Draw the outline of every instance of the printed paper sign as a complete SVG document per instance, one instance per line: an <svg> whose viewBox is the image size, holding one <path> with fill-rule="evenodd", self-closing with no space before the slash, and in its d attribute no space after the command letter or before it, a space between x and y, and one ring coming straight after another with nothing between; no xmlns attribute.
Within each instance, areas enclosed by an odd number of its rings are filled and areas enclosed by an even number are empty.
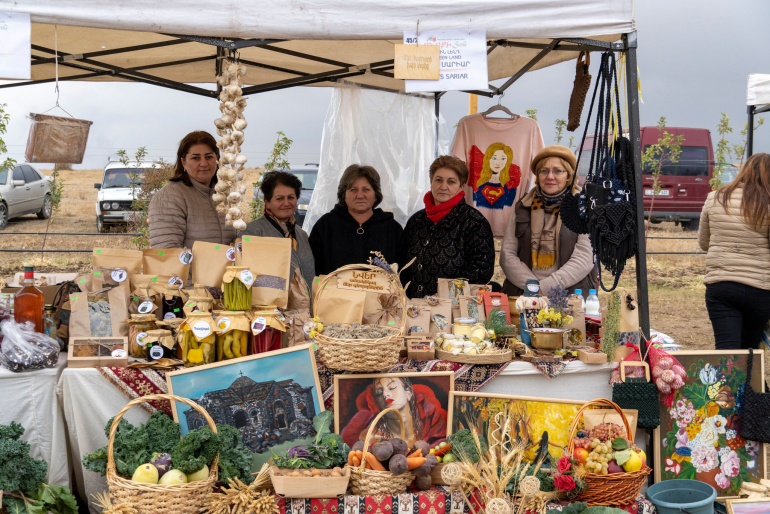
<svg viewBox="0 0 770 514"><path fill-rule="evenodd" d="M430 31L420 32L419 38L414 31L409 32L405 31L403 39L404 44L419 44L419 46L438 46L440 50L440 71L439 80L405 80L405 89L406 93L419 92L428 92L475 89L488 89L488 79L486 35L485 30L450 30L448 31Z"/></svg>
<svg viewBox="0 0 770 514"><path fill-rule="evenodd" d="M147 314L153 311L154 305L151 301L143 301L138 307L137 309L138 313L143 314Z"/></svg>
<svg viewBox="0 0 770 514"><path fill-rule="evenodd" d="M115 268L111 273L111 277L114 281L119 283L125 281L127 277L127 272L124 270L119 268Z"/></svg>
<svg viewBox="0 0 770 514"><path fill-rule="evenodd" d="M235 249L234 247L230 247L226 252L226 257L229 261L234 262L236 254L235 253Z"/></svg>
<svg viewBox="0 0 770 514"><path fill-rule="evenodd" d="M256 317L252 322L251 329L253 334L256 335L260 334L267 326L267 322L266 318L262 317Z"/></svg>
<svg viewBox="0 0 770 514"><path fill-rule="evenodd" d="M7 12L0 12L0 79L20 79L27 80L31 79L31 25L29 13Z"/></svg>

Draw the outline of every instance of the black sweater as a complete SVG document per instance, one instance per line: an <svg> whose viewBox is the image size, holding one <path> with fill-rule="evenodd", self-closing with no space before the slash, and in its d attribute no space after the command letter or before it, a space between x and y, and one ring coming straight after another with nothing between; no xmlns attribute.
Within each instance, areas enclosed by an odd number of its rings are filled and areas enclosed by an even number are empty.
<svg viewBox="0 0 770 514"><path fill-rule="evenodd" d="M420 298L437 293L438 278L465 278L472 284L485 284L492 279L494 271L495 252L493 234L489 223L479 211L462 201L455 206L442 220L435 224L428 218L424 209L416 213L408 220L405 230L406 262L416 257L415 262L400 275L403 284L412 281L406 294L411 298Z"/></svg>
<svg viewBox="0 0 770 514"><path fill-rule="evenodd" d="M380 251L390 264L403 262L403 229L390 212L386 212L379 208L374 208L372 217L361 225L350 214L347 208L337 205L328 213L322 216L313 227L309 237L309 241L315 260L315 271L317 275L326 275L345 265L367 263L372 251Z"/></svg>

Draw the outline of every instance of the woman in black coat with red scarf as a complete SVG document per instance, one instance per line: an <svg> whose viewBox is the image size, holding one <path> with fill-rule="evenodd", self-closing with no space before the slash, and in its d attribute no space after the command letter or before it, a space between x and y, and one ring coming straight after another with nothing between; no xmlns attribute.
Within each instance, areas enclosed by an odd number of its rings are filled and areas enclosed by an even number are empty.
<svg viewBox="0 0 770 514"><path fill-rule="evenodd" d="M417 258L403 273L401 279L403 284L411 282L406 294L412 299L437 294L438 278L465 279L474 284L486 284L493 277L495 255L493 235L488 221L476 209L465 202L462 187L467 181L469 173L465 164L458 158L451 156L441 156L430 165L431 190L424 197L425 209L418 212L409 219L404 230L405 245L407 253L406 262Z"/></svg>

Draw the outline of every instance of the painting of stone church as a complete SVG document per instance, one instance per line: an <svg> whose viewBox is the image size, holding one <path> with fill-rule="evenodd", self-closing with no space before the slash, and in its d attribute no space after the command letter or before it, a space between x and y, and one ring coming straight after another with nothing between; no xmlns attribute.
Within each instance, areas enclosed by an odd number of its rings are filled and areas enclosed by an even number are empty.
<svg viewBox="0 0 770 514"><path fill-rule="evenodd" d="M313 398L313 386L304 387L292 380L257 382L242 374L228 388L204 393L201 397L192 400L205 408L216 423L234 426L240 430L244 444L256 453L263 453L271 447L284 442L305 438L314 434L311 421L316 414ZM192 408L184 412L189 429L197 429L208 425L200 413Z"/></svg>

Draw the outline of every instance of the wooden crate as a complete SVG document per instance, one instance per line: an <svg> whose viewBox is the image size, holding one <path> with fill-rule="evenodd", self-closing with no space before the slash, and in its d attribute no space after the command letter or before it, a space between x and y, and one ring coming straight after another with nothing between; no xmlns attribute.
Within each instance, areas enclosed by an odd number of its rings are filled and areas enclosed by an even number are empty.
<svg viewBox="0 0 770 514"><path fill-rule="evenodd" d="M71 337L69 341L68 352L68 367L77 368L92 367L96 366L125 367L128 363L128 337Z"/></svg>
<svg viewBox="0 0 770 514"><path fill-rule="evenodd" d="M333 498L345 494L350 478L350 467L343 468L343 477L299 477L281 476L274 474L280 469L275 466L271 466L270 471L270 475L274 490L278 494L288 498Z"/></svg>

